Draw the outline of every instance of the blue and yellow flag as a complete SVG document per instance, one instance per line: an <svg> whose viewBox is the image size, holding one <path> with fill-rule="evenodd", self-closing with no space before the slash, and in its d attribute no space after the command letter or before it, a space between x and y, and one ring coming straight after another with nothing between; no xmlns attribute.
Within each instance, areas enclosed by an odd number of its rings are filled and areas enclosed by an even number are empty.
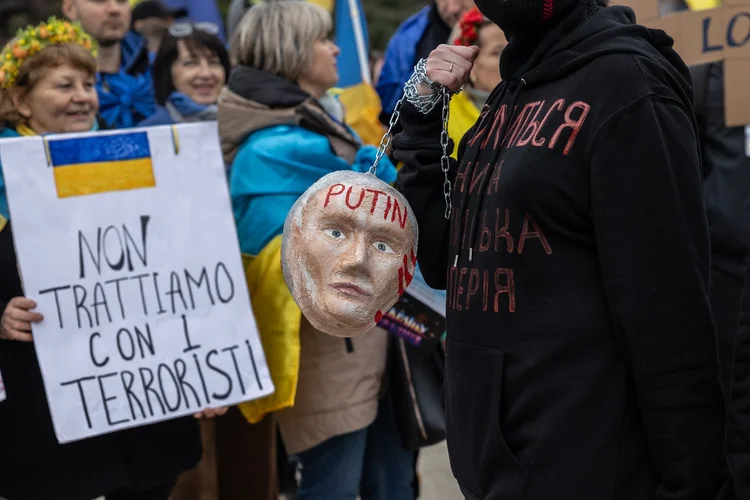
<svg viewBox="0 0 750 500"><path fill-rule="evenodd" d="M345 118L348 125L352 127L366 144L379 144L384 130L378 118L382 109L379 97L372 85L369 61L369 46L367 24L361 0L336 0L334 8L336 32L335 41L341 51L338 59L339 77L339 88L337 92L340 100L346 110Z"/></svg>
<svg viewBox="0 0 750 500"><path fill-rule="evenodd" d="M55 140L48 143L49 159L52 165L58 198L62 198L118 191L155 187L155 180L147 132L136 132L111 135L98 135L90 137Z"/></svg>

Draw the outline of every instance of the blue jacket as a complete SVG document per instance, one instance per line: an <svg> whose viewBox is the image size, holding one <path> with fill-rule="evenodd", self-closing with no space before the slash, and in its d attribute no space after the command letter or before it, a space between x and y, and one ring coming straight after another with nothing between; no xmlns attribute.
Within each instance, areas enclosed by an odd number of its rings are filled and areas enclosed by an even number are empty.
<svg viewBox="0 0 750 500"><path fill-rule="evenodd" d="M126 128L134 126L139 122L153 114L156 110L156 106L149 57L145 41L140 35L131 30L121 42L121 70L115 74L109 74L101 73L97 75L96 87L100 103L100 115L110 128Z"/></svg>
<svg viewBox="0 0 750 500"><path fill-rule="evenodd" d="M216 120L216 105L210 105L210 106L198 104L193 101L186 95L176 91L169 96L165 106L157 105L156 112L148 118L142 121L139 125L143 127L163 125L170 125L176 123ZM166 105L171 105L174 113L180 116L173 116L167 108Z"/></svg>
<svg viewBox="0 0 750 500"><path fill-rule="evenodd" d="M150 69L149 65L145 64L143 59L147 54L147 44L144 38L134 31L129 31L121 42L121 68L128 73L133 74L147 73Z"/></svg>
<svg viewBox="0 0 750 500"><path fill-rule="evenodd" d="M165 107L157 104L156 108L156 112L146 119L139 123L138 127L144 127L164 125L170 125L174 124L174 121Z"/></svg>
<svg viewBox="0 0 750 500"><path fill-rule="evenodd" d="M348 165L346 161L334 154L326 137L298 126L280 125L262 129L252 133L241 145L230 168L229 180L233 209L238 228L241 252L256 256L274 237L282 233L284 222L293 204L309 187L326 174L339 170L351 170L366 172L374 160L376 148L364 145L357 152L354 165ZM395 181L395 167L385 156L381 161L378 171L379 177L387 182Z"/></svg>
<svg viewBox="0 0 750 500"><path fill-rule="evenodd" d="M396 104L403 94L403 87L413 72L416 56L417 46L429 24L429 14L432 7L428 5L402 23L390 40L386 50L384 63L376 88L381 100L383 112L389 115L393 113Z"/></svg>

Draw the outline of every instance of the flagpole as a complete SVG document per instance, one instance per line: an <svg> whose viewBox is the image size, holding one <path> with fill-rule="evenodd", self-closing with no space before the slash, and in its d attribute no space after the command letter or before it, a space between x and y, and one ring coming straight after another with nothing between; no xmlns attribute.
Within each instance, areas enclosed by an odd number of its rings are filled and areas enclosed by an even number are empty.
<svg viewBox="0 0 750 500"><path fill-rule="evenodd" d="M369 69L369 57L367 53L367 47L362 27L362 18L358 0L347 0L349 7L349 11L351 19L354 35L358 58L359 59L361 75L363 83L371 84L371 79Z"/></svg>

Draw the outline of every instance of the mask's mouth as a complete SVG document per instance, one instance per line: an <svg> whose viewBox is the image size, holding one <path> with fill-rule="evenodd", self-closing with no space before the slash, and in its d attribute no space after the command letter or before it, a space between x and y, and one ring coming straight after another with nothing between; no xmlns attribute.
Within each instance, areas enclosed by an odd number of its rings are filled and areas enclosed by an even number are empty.
<svg viewBox="0 0 750 500"><path fill-rule="evenodd" d="M329 285L338 292L344 295L355 299L359 299L368 298L373 296L373 292L352 283L339 282Z"/></svg>

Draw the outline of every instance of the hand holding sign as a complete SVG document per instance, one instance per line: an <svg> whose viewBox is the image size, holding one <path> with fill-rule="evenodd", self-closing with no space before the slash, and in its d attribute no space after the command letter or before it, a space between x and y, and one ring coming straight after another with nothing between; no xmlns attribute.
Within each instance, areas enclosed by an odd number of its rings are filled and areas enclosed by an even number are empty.
<svg viewBox="0 0 750 500"><path fill-rule="evenodd" d="M0 339L28 342L32 342L31 327L31 323L39 323L44 319L41 313L31 311L38 306L34 301L23 297L15 297L9 302L4 311L0 323Z"/></svg>
<svg viewBox="0 0 750 500"><path fill-rule="evenodd" d="M205 418L210 419L216 417L223 416L228 411L228 407L222 407L218 408L213 409L209 408L201 412L197 413L193 415L195 419Z"/></svg>
<svg viewBox="0 0 750 500"><path fill-rule="evenodd" d="M31 340L31 328L56 435L61 444L182 416L209 418L222 415L229 406L271 394L274 390L252 314L215 124L205 123L147 129L0 140L0 151L23 287L30 300L17 297L2 317L3 337ZM173 134L179 134L180 151L173 146Z"/></svg>

